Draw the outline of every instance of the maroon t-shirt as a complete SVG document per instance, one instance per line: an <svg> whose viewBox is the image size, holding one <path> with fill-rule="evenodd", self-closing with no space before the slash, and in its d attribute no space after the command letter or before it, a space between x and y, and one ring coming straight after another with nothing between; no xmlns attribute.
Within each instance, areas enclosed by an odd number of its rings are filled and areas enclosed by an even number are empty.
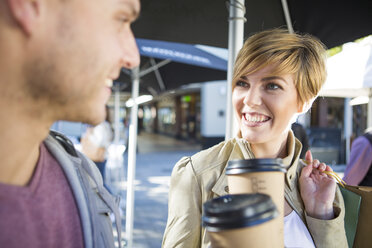
<svg viewBox="0 0 372 248"><path fill-rule="evenodd" d="M2 184L0 182L0 247L13 248L18 247L39 248L44 247L79 248L84 246L83 237L79 214L71 189L61 168L58 163L43 144L40 148L40 157L33 175L28 185L24 187Z"/></svg>

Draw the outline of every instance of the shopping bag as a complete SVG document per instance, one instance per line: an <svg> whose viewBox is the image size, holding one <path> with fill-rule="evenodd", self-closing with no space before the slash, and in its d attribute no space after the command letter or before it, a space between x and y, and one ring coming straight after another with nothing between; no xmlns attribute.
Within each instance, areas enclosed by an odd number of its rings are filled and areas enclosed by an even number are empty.
<svg viewBox="0 0 372 248"><path fill-rule="evenodd" d="M353 245L355 238L359 216L361 200L361 196L347 189L343 186L339 186L341 192L343 196L345 207L345 215L344 219L346 236L347 236L348 245L350 248L354 246Z"/></svg>
<svg viewBox="0 0 372 248"><path fill-rule="evenodd" d="M357 226L355 236L354 242L352 247L357 248L370 248L372 243L372 187L362 186L355 186L345 185L345 191L353 192L361 197L361 201ZM349 195L351 193L346 193Z"/></svg>
<svg viewBox="0 0 372 248"><path fill-rule="evenodd" d="M372 211L370 211L372 208L372 187L362 186L355 186L347 185L343 180L339 178L337 174L333 172L326 172L327 174L332 176L339 182L339 186L344 199L345 207L345 229L349 246L355 248L370 248L372 243Z"/></svg>

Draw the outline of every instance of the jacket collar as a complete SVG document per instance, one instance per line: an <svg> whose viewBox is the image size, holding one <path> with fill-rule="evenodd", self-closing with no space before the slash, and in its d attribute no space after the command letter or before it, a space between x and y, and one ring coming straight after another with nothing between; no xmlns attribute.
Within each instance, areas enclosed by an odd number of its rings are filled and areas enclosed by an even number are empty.
<svg viewBox="0 0 372 248"><path fill-rule="evenodd" d="M294 180L300 175L297 175L297 170L299 161L299 157L302 147L302 146L301 142L296 139L292 131L291 130L289 131L287 147L288 154L289 155L284 158L283 159L283 163L287 168L287 172L285 176L286 183L288 187L292 190L296 185L296 181L298 180Z"/></svg>
<svg viewBox="0 0 372 248"><path fill-rule="evenodd" d="M233 142L234 144L233 148L231 151L229 156L226 161L226 164L223 170L221 175L215 184L212 189L212 193L213 192L219 196L221 196L225 195L229 193L228 187L227 178L226 174L225 174L228 161L236 159L247 159L252 158L254 157L253 153L252 153L248 142L241 138L234 138L231 140L227 142Z"/></svg>

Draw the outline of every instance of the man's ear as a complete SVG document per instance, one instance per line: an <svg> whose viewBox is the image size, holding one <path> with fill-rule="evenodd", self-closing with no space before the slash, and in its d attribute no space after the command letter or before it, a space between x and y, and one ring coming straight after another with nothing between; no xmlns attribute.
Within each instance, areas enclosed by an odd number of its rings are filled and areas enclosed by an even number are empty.
<svg viewBox="0 0 372 248"><path fill-rule="evenodd" d="M40 14L39 1L37 0L6 0L8 3L9 9L12 16L17 23L28 36L30 36L36 27L37 18L38 18Z"/></svg>

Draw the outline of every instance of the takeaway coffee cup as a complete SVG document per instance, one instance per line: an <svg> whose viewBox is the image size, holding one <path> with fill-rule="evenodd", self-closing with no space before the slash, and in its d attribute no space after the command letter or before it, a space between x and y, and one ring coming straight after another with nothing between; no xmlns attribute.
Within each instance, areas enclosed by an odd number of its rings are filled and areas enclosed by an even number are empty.
<svg viewBox="0 0 372 248"><path fill-rule="evenodd" d="M227 195L213 199L203 204L204 212L202 218L202 222L211 241L211 248L245 248L250 247L269 248L284 247L279 241L272 237L272 234L277 232L274 220L278 215L276 207L268 194L245 194Z"/></svg>
<svg viewBox="0 0 372 248"><path fill-rule="evenodd" d="M277 231L274 235L278 235L278 239L281 238L282 248L284 244L284 175L286 171L285 167L282 162L282 159L249 159L245 160L230 160L226 169L226 173L229 187L229 193L232 194L257 193L263 193L268 195L271 197L279 212L279 216L276 221L277 227Z"/></svg>

